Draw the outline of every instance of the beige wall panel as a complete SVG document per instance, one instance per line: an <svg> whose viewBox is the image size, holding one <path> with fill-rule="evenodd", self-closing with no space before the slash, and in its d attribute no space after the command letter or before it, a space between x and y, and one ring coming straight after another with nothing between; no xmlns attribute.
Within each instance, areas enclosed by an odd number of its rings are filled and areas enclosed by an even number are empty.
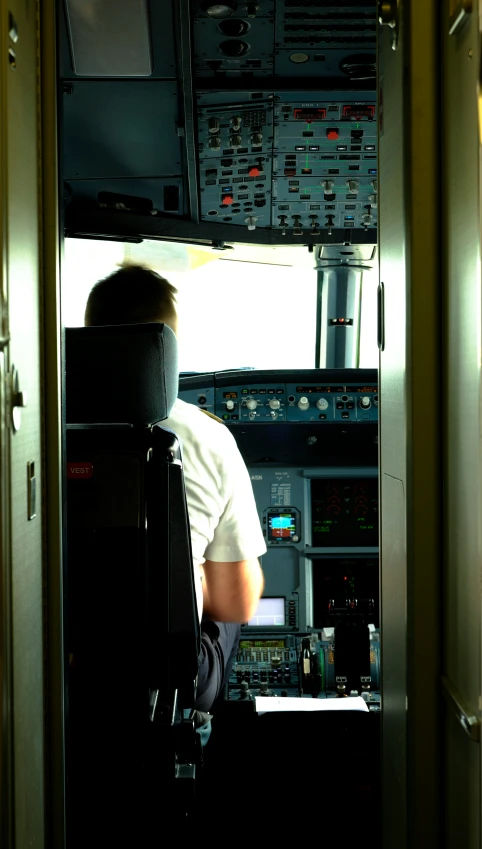
<svg viewBox="0 0 482 849"><path fill-rule="evenodd" d="M480 588L481 584L482 474L480 451L481 407L480 376L481 335L481 298L479 208L480 200L478 175L479 163L476 90L479 61L478 15L475 10L462 32L450 37L444 25L444 90L445 114L443 171L445 232L444 253L446 276L444 413L445 417L445 673L458 690L471 710L478 711L481 688L481 607ZM480 848L480 746L468 740L449 716L446 725L446 797L447 847Z"/></svg>
<svg viewBox="0 0 482 849"><path fill-rule="evenodd" d="M44 843L43 678L42 565L41 454L39 258L39 217L37 75L37 4L31 0L11 0L7 7L17 23L18 41L11 46L15 53L15 69L7 69L7 132L8 178L7 201L8 224L7 269L10 331L9 364L18 370L21 390L27 394L28 406L23 410L20 430L11 439L11 515L14 737L15 849L31 846L42 847ZM34 461L37 486L36 518L28 521L27 464Z"/></svg>
<svg viewBox="0 0 482 849"><path fill-rule="evenodd" d="M439 590L441 579L440 537L441 521L439 431L437 405L440 370L439 337L441 308L438 219L437 40L440 6L435 0L399 2L398 50L392 50L393 28L384 27L379 41L380 135L380 276L385 292L385 347L380 356L381 579L383 824L383 846L395 849L440 849L440 774L439 761L440 677ZM397 4L384 4L384 9L395 8Z"/></svg>

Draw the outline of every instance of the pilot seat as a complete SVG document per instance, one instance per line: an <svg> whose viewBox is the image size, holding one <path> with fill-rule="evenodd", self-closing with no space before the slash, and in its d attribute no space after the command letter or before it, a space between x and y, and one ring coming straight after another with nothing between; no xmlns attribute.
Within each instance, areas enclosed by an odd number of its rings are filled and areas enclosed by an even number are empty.
<svg viewBox="0 0 482 849"><path fill-rule="evenodd" d="M66 377L66 563L64 579L65 657L67 848L150 844L170 825L178 827L189 820L200 756L199 736L194 730L194 704L200 640L180 445L174 433L162 427L178 395L177 340L168 325L147 324L66 329L65 345Z"/></svg>

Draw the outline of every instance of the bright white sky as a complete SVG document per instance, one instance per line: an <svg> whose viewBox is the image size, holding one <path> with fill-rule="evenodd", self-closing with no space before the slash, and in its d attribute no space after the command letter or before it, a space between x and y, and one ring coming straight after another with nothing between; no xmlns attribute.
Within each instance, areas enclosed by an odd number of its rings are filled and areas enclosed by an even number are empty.
<svg viewBox="0 0 482 849"><path fill-rule="evenodd" d="M125 259L146 263L167 278L178 290L179 338L179 371L211 371L250 366L258 369L289 368L313 368L315 363L316 281L312 255L302 246L272 247L237 245L231 250L219 251L173 243L146 241L139 245L83 239L65 239L62 272L62 317L65 326L82 326L86 299L95 282L111 273ZM364 272L361 335L360 367L378 368L378 351L376 341L376 290L379 271Z"/></svg>

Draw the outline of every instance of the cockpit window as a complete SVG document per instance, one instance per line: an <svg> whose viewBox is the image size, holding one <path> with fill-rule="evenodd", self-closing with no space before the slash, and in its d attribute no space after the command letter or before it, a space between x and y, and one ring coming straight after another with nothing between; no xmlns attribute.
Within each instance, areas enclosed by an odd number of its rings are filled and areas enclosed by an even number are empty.
<svg viewBox="0 0 482 849"><path fill-rule="evenodd" d="M62 271L62 316L65 327L83 325L85 304L90 290L96 281L109 274L125 261L144 263L167 278L178 290L179 336L179 364L181 372L197 372L244 368L267 369L316 368L315 356L317 276L313 259L306 246L225 245L223 249L166 242L145 241L140 244L66 238ZM378 354L376 343L376 276L373 270L364 276L360 354L360 367L378 367Z"/></svg>

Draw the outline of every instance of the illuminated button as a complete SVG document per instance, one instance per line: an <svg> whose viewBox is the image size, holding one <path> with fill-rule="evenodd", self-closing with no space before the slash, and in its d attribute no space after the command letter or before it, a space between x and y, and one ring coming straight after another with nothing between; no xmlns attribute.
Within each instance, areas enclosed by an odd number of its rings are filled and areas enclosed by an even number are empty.
<svg viewBox="0 0 482 849"><path fill-rule="evenodd" d="M266 389L259 389L259 394L266 394Z"/></svg>
<svg viewBox="0 0 482 849"><path fill-rule="evenodd" d="M228 414L226 414L226 413L222 415L223 420L228 420L230 418Z"/></svg>
<svg viewBox="0 0 482 849"><path fill-rule="evenodd" d="M225 205L231 205L233 202L233 196L229 195L224 195L222 199L222 204Z"/></svg>
<svg viewBox="0 0 482 849"><path fill-rule="evenodd" d="M348 412L342 412L341 417L344 419L349 419L350 415Z"/></svg>
<svg viewBox="0 0 482 849"><path fill-rule="evenodd" d="M369 396L365 396L360 399L360 407L363 409L369 409L371 406L371 400Z"/></svg>
<svg viewBox="0 0 482 849"><path fill-rule="evenodd" d="M337 140L339 137L339 132L338 128L330 128L326 130L326 135L329 140Z"/></svg>
<svg viewBox="0 0 482 849"><path fill-rule="evenodd" d="M337 402L336 405L336 409L341 410L343 410L345 407L344 403L340 402Z"/></svg>
<svg viewBox="0 0 482 849"><path fill-rule="evenodd" d="M249 175L253 177L257 177L259 176L261 172L259 168L255 167L251 167L248 171Z"/></svg>
<svg viewBox="0 0 482 849"><path fill-rule="evenodd" d="M239 417L236 413L235 415L231 415L231 420L239 420Z"/></svg>
<svg viewBox="0 0 482 849"><path fill-rule="evenodd" d="M306 396L302 396L299 400L298 402L298 406L300 410L305 410L309 409L310 406L308 398Z"/></svg>
<svg viewBox="0 0 482 849"><path fill-rule="evenodd" d="M278 388L277 390L276 388L276 393L279 394L283 394L284 390L280 388Z"/></svg>
<svg viewBox="0 0 482 849"><path fill-rule="evenodd" d="M353 402L349 402L346 404L346 408L349 410L355 409L354 408L354 404Z"/></svg>
<svg viewBox="0 0 482 849"><path fill-rule="evenodd" d="M269 408L270 406L271 410L276 410L280 408L280 402L278 399L274 398L269 400Z"/></svg>
<svg viewBox="0 0 482 849"><path fill-rule="evenodd" d="M275 390L273 389L268 389L268 394L275 394Z"/></svg>
<svg viewBox="0 0 482 849"><path fill-rule="evenodd" d="M319 398L317 402L316 403L317 408L321 410L325 410L329 407L328 402L325 398Z"/></svg>

